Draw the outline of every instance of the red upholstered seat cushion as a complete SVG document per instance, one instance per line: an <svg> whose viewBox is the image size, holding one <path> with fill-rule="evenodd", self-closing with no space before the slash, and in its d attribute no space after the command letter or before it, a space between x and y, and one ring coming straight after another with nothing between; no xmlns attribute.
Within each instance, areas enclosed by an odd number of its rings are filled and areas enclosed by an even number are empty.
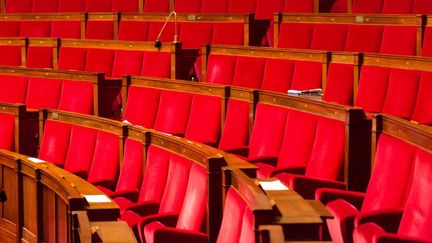
<svg viewBox="0 0 432 243"><path fill-rule="evenodd" d="M265 60L261 58L253 57L245 57L239 56L237 58L232 85L250 88L259 88L261 84L262 79L264 70Z"/></svg>
<svg viewBox="0 0 432 243"><path fill-rule="evenodd" d="M378 225L374 223L367 223L357 227L354 231L353 236L355 242L366 242L364 243L370 242L374 242L375 237L378 235L385 233L385 231Z"/></svg>
<svg viewBox="0 0 432 243"><path fill-rule="evenodd" d="M83 48L82 48L61 47L59 52L58 69L67 70L75 70L82 71L85 69L86 63L87 49Z"/></svg>
<svg viewBox="0 0 432 243"><path fill-rule="evenodd" d="M0 129L2 136L1 134L0 143L0 149L3 149L11 151L15 151L15 117L13 114L9 113L0 113Z"/></svg>
<svg viewBox="0 0 432 243"><path fill-rule="evenodd" d="M58 166L63 166L68 150L70 139L71 125L69 124L48 120L45 124L44 128L44 132L40 149L39 158L43 160L48 161Z"/></svg>
<svg viewBox="0 0 432 243"><path fill-rule="evenodd" d="M128 121L133 124L142 126L148 128L153 128L156 118L159 105L160 94L160 90L147 88L142 87L130 86L128 90L128 95L124 113L123 115L123 119Z"/></svg>
<svg viewBox="0 0 432 243"><path fill-rule="evenodd" d="M26 67L37 68L53 68L53 49L52 47L44 46L28 46L27 51L27 58Z"/></svg>
<svg viewBox="0 0 432 243"><path fill-rule="evenodd" d="M61 92L62 84L61 80L42 78L29 78L28 83L28 88L27 95L25 103L28 108L37 109L41 109L45 108L50 109L57 109L59 103Z"/></svg>
<svg viewBox="0 0 432 243"><path fill-rule="evenodd" d="M91 115L94 114L93 106L94 102L93 97L94 99L94 84L87 82L64 80L62 84L60 99L58 109L68 111L74 112Z"/></svg>
<svg viewBox="0 0 432 243"><path fill-rule="evenodd" d="M51 33L50 37L55 38L73 38L80 39L81 37L81 22L79 21L52 21L51 24Z"/></svg>
<svg viewBox="0 0 432 243"><path fill-rule="evenodd" d="M284 23L280 25L278 44L278 47L283 48L309 49L311 48L313 34L314 32L314 25L306 23Z"/></svg>
<svg viewBox="0 0 432 243"><path fill-rule="evenodd" d="M295 62L291 60L275 59L266 59L265 62L263 77L261 84L261 89L266 90L286 93L290 89L294 68Z"/></svg>
<svg viewBox="0 0 432 243"><path fill-rule="evenodd" d="M234 75L236 64L236 56L220 55L209 55L207 63L206 82L212 83L223 84L232 84L232 82Z"/></svg>
<svg viewBox="0 0 432 243"><path fill-rule="evenodd" d="M324 91L324 95L323 99L326 101L334 102L345 105L352 105L353 101L353 97L354 69L354 65L335 63L330 63L328 70L328 73L326 87Z"/></svg>
<svg viewBox="0 0 432 243"><path fill-rule="evenodd" d="M0 100L1 102L12 103L19 103L24 104L26 100L27 93L28 87L28 77L16 76L0 76Z"/></svg>
<svg viewBox="0 0 432 243"><path fill-rule="evenodd" d="M51 22L49 21L21 21L20 30L20 37L50 37L51 33Z"/></svg>

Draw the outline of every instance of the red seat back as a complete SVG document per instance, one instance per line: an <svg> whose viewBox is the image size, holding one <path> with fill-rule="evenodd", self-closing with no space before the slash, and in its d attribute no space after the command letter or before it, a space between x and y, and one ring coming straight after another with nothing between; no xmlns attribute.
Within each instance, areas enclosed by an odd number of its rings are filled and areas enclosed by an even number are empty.
<svg viewBox="0 0 432 243"><path fill-rule="evenodd" d="M86 71L102 73L104 73L106 77L110 77L112 73L113 66L114 60L114 52L113 50L101 49L93 49L89 48L87 51L85 70Z"/></svg>
<svg viewBox="0 0 432 243"><path fill-rule="evenodd" d="M0 36L3 37L18 37L20 36L21 22L19 21L0 21Z"/></svg>
<svg viewBox="0 0 432 243"><path fill-rule="evenodd" d="M3 149L11 151L15 151L15 117L13 114L9 113L0 113L0 130L2 134L0 140L0 149Z"/></svg>
<svg viewBox="0 0 432 243"><path fill-rule="evenodd" d="M249 106L248 102L239 100L229 99L228 103L225 121L223 129L219 146L219 149L226 151L229 151L235 149L248 147L247 146L249 138Z"/></svg>
<svg viewBox="0 0 432 243"><path fill-rule="evenodd" d="M385 14L410 14L412 13L413 5L413 0L384 0L383 3L383 8L382 13Z"/></svg>
<svg viewBox="0 0 432 243"><path fill-rule="evenodd" d="M61 92L62 85L62 81L57 79L37 78L29 78L27 95L25 104L26 104L28 108L37 109L45 109L43 108L52 109L56 109L58 108Z"/></svg>
<svg viewBox="0 0 432 243"><path fill-rule="evenodd" d="M112 12L139 12L139 1L141 0L113 0L112 5Z"/></svg>
<svg viewBox="0 0 432 243"><path fill-rule="evenodd" d="M380 51L380 53L386 54L409 55L416 55L417 35L417 30L416 26L384 26Z"/></svg>
<svg viewBox="0 0 432 243"><path fill-rule="evenodd" d="M432 14L432 2L428 0L414 0L413 6L413 10L412 13L417 14Z"/></svg>
<svg viewBox="0 0 432 243"><path fill-rule="evenodd" d="M61 93L59 102L58 109L66 111L75 112L84 114L93 115L94 113L93 105L95 101L94 100L94 87L95 85L89 82L83 82L75 80L76 81L65 80L62 84Z"/></svg>
<svg viewBox="0 0 432 243"><path fill-rule="evenodd" d="M56 21L51 21L51 33L50 37L55 38L71 38L80 39L81 37L81 24L79 20L75 21L60 21L54 20Z"/></svg>
<svg viewBox="0 0 432 243"><path fill-rule="evenodd" d="M1 102L12 103L17 103L24 104L26 100L27 93L28 87L28 77L14 76L0 76L0 90L3 92L0 92L0 100Z"/></svg>
<svg viewBox="0 0 432 243"><path fill-rule="evenodd" d="M314 0L285 0L283 11L283 12L292 13L313 13L314 11Z"/></svg>
<svg viewBox="0 0 432 243"><path fill-rule="evenodd" d="M142 67L143 53L142 51L135 51L119 50L115 50L114 53L114 57L113 64L112 73L110 76L114 78L121 78L126 75L139 75Z"/></svg>
<svg viewBox="0 0 432 243"><path fill-rule="evenodd" d="M86 0L85 3L85 12L111 12L112 10L112 1L114 0Z"/></svg>
<svg viewBox="0 0 432 243"><path fill-rule="evenodd" d="M50 37L51 35L51 21L21 21L20 30L20 37Z"/></svg>
<svg viewBox="0 0 432 243"><path fill-rule="evenodd" d="M291 60L275 59L265 59L265 65L262 82L261 83L261 89L266 90L280 92L285 93L291 88L291 84L294 70L295 62Z"/></svg>
<svg viewBox="0 0 432 243"><path fill-rule="evenodd" d="M388 84L388 80L390 72L388 68L377 67L371 66L363 66L361 71L358 91L356 100L355 105L363 108L367 112L381 112L385 99L387 92Z"/></svg>
<svg viewBox="0 0 432 243"><path fill-rule="evenodd" d="M116 187L116 191L136 190L138 191L142 181L143 173L144 160L143 155L143 146L142 142L127 138L125 141L123 157L122 165L118 180Z"/></svg>
<svg viewBox="0 0 432 243"><path fill-rule="evenodd" d="M150 24L149 22L141 21L137 21L121 20L119 25L118 38L119 40L134 41L149 41L148 37L149 33L149 28Z"/></svg>
<svg viewBox="0 0 432 243"><path fill-rule="evenodd" d="M32 68L53 68L53 47L45 46L28 46L27 51L27 59L26 66Z"/></svg>
<svg viewBox="0 0 432 243"><path fill-rule="evenodd" d="M329 64L326 87L324 91L323 99L326 101L334 102L345 105L352 105L353 101L354 67L354 65L347 64L333 63Z"/></svg>
<svg viewBox="0 0 432 243"><path fill-rule="evenodd" d="M68 0L59 0L58 7L59 12L85 12L85 6L86 0L76 0L72 1Z"/></svg>
<svg viewBox="0 0 432 243"><path fill-rule="evenodd" d="M171 75L171 54L167 52L144 52L142 62L140 75L143 76L153 77L168 78L172 78Z"/></svg>
<svg viewBox="0 0 432 243"><path fill-rule="evenodd" d="M32 0L7 0L5 5L5 9L6 13L31 13L32 11Z"/></svg>
<svg viewBox="0 0 432 243"><path fill-rule="evenodd" d="M175 3L174 8L177 13L200 13L201 11L201 0L176 0Z"/></svg>
<svg viewBox="0 0 432 243"><path fill-rule="evenodd" d="M260 88L264 70L265 61L263 58L251 57L246 57L238 56L237 59L234 74L233 80L232 84L236 86L251 88Z"/></svg>
<svg viewBox="0 0 432 243"><path fill-rule="evenodd" d="M33 0L32 8L32 12L37 13L54 13L58 12L58 0Z"/></svg>
<svg viewBox="0 0 432 243"><path fill-rule="evenodd" d="M158 131L175 135L183 136L185 132L189 116L191 106L192 96L191 94L182 93L173 91L161 91L160 101L154 128Z"/></svg>
<svg viewBox="0 0 432 243"><path fill-rule="evenodd" d="M322 62L306 61L296 61L295 64L291 86L291 89L300 90L305 90L318 88L322 88Z"/></svg>
<svg viewBox="0 0 432 243"><path fill-rule="evenodd" d="M22 56L21 47L19 46L0 46L0 53L2 53L2 55L0 57L0 65L11 66L20 66L22 65L21 54Z"/></svg>
<svg viewBox="0 0 432 243"><path fill-rule="evenodd" d="M201 13L228 13L228 4L229 0L201 0L202 2L202 6Z"/></svg>
<svg viewBox="0 0 432 243"><path fill-rule="evenodd" d="M278 39L278 47L283 48L308 49L312 48L311 47L313 34L314 32L314 25L306 23L281 23L280 27Z"/></svg>
<svg viewBox="0 0 432 243"><path fill-rule="evenodd" d="M170 1L168 0L148 0L144 1L144 5L143 8L144 12L150 12L161 13L166 12L167 14L170 10Z"/></svg>
<svg viewBox="0 0 432 243"><path fill-rule="evenodd" d="M89 20L87 21L85 38L88 39L96 39L109 40L113 40L114 38L114 22L112 21L103 21L93 20Z"/></svg>
<svg viewBox="0 0 432 243"><path fill-rule="evenodd" d="M312 49L320 50L337 51L343 51L345 47L346 36L347 32L347 24L315 24L313 34L311 45Z"/></svg>
<svg viewBox="0 0 432 243"><path fill-rule="evenodd" d="M429 108L432 107L432 98L430 94L430 90L432 89L432 73L428 72L423 72L420 81L418 93L416 102L414 110L412 116L412 120L416 121L423 124L428 124L428 125L432 124L432 109Z"/></svg>
<svg viewBox="0 0 432 243"><path fill-rule="evenodd" d="M212 83L223 84L232 84L232 82L234 75L236 63L236 56L220 55L209 55L207 63L206 82Z"/></svg>
<svg viewBox="0 0 432 243"><path fill-rule="evenodd" d="M40 149L39 158L43 160L48 161L58 166L63 166L67 156L70 140L71 129L71 125L65 123L47 120L44 127L44 131L41 145Z"/></svg>
<svg viewBox="0 0 432 243"><path fill-rule="evenodd" d="M355 13L382 13L383 4L383 0L353 0L352 5L352 12Z"/></svg>
<svg viewBox="0 0 432 243"><path fill-rule="evenodd" d="M86 63L87 49L83 48L79 48L61 47L59 53L58 65L58 69L67 70L75 70L82 71L86 68Z"/></svg>
<svg viewBox="0 0 432 243"><path fill-rule="evenodd" d="M383 26L377 25L350 24L348 27L345 46L344 50L351 52L365 52L378 53L380 50L382 36L383 30Z"/></svg>
<svg viewBox="0 0 432 243"><path fill-rule="evenodd" d="M156 119L157 113L159 107L160 95L160 90L140 87L131 86L128 90L127 104L126 105L123 117L123 119L128 121L133 124L142 126L148 128L153 128Z"/></svg>
<svg viewBox="0 0 432 243"><path fill-rule="evenodd" d="M213 31L212 38L210 41L211 44L235 45L244 45L244 24L242 23L214 23L213 26Z"/></svg>

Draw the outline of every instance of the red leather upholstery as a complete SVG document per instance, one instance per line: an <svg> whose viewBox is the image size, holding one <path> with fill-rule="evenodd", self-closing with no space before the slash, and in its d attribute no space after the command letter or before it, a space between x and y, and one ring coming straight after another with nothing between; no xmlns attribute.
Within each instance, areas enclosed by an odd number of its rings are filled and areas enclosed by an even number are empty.
<svg viewBox="0 0 432 243"><path fill-rule="evenodd" d="M414 110L412 116L412 120L416 121L423 124L432 124L432 111L430 108L432 105L432 99L429 92L432 88L432 73L428 72L423 72L421 77L420 80L419 88L417 98Z"/></svg>
<svg viewBox="0 0 432 243"><path fill-rule="evenodd" d="M15 76L0 76L0 90L3 92L0 92L0 100L1 102L12 103L19 103L24 104L26 101L27 92L28 88L28 79L27 77Z"/></svg>
<svg viewBox="0 0 432 243"><path fill-rule="evenodd" d="M58 65L58 69L69 70L75 70L82 71L86 68L86 63L87 49L83 48L79 48L61 47L59 53Z"/></svg>
<svg viewBox="0 0 432 243"><path fill-rule="evenodd" d="M51 22L49 21L21 21L20 30L20 37L48 37L50 36L51 28Z"/></svg>
<svg viewBox="0 0 432 243"><path fill-rule="evenodd" d="M411 174L412 162L415 150L413 146L387 135L383 134L380 138L375 158L375 166L361 208L354 206L351 202L340 199L332 201L326 205L335 218L327 221L332 239L338 242L347 242L351 241L352 230L354 229L354 217L360 213L367 212L371 212L376 210L400 208L404 205L411 179Z"/></svg>
<svg viewBox="0 0 432 243"><path fill-rule="evenodd" d="M58 109L61 110L91 115L94 114L93 104L94 104L93 96L94 94L94 86L91 82L70 81L66 80L62 82L62 85Z"/></svg>
<svg viewBox="0 0 432 243"><path fill-rule="evenodd" d="M232 151L238 149L246 148L248 143L249 137L249 105L247 102L238 100L230 99L228 103L225 121L219 145L219 149L226 151Z"/></svg>
<svg viewBox="0 0 432 243"><path fill-rule="evenodd" d="M345 46L346 37L347 29L347 25L343 24L315 24L314 28L311 46L312 49L322 50L337 51L343 51Z"/></svg>
<svg viewBox="0 0 432 243"><path fill-rule="evenodd" d="M2 55L0 57L0 65L11 66L20 66L22 65L21 58L21 47L19 46L0 46L0 53L2 53Z"/></svg>
<svg viewBox="0 0 432 243"><path fill-rule="evenodd" d="M352 8L352 12L355 13L382 13L383 4L383 0L354 0L352 4L353 4Z"/></svg>
<svg viewBox="0 0 432 243"><path fill-rule="evenodd" d="M296 61L294 69L292 82L291 85L291 89L302 90L313 89L322 87L322 62L304 61Z"/></svg>
<svg viewBox="0 0 432 243"><path fill-rule="evenodd" d="M0 138L0 149L3 149L11 151L15 151L15 117L13 114L7 113L0 113L0 130L2 134Z"/></svg>
<svg viewBox="0 0 432 243"><path fill-rule="evenodd" d="M170 53L164 52L144 52L143 56L142 67L140 74L142 76L156 77L167 78L171 78L171 57Z"/></svg>
<svg viewBox="0 0 432 243"><path fill-rule="evenodd" d="M68 0L57 0L59 1L58 6L59 12L85 12L85 4L86 0L76 0L72 1Z"/></svg>
<svg viewBox="0 0 432 243"><path fill-rule="evenodd" d="M258 103L256 109L255 119L250 139L248 160L253 161L258 161L268 159L277 159L282 143L286 120L287 114L286 108Z"/></svg>
<svg viewBox="0 0 432 243"><path fill-rule="evenodd" d="M32 8L32 12L37 13L54 13L58 11L58 0L33 0Z"/></svg>
<svg viewBox="0 0 432 243"><path fill-rule="evenodd" d="M348 27L345 46L345 51L354 52L365 52L378 53L380 49L383 29L383 26L377 25L373 25L349 24Z"/></svg>
<svg viewBox="0 0 432 243"><path fill-rule="evenodd" d="M113 0L112 5L112 12L139 12L139 1L141 0Z"/></svg>
<svg viewBox="0 0 432 243"><path fill-rule="evenodd" d="M112 1L114 0L86 0L85 3L85 12L111 12L112 8Z"/></svg>
<svg viewBox="0 0 432 243"><path fill-rule="evenodd" d="M85 179L87 179L89 169L90 169L93 158L96 143L97 135L97 131L93 129L88 128L81 126L73 126L71 130L71 134L69 147L65 161L64 166L66 170L75 174Z"/></svg>
<svg viewBox="0 0 432 243"><path fill-rule="evenodd" d="M374 241L381 242L381 240L387 239L387 242L399 242L396 240L405 240L405 242L430 242L432 239L432 234L429 227L432 221L432 213L430 191L431 185L430 177L432 170L431 164L432 156L431 154L418 148L414 160L414 171L413 180L404 210L400 221L398 229L397 234L393 234L385 233L385 230L378 223L369 222L359 225L354 232L354 238L355 242L370 242Z"/></svg>
<svg viewBox="0 0 432 243"><path fill-rule="evenodd" d="M141 71L142 65L143 56L143 52L139 51L131 51L119 50L115 50L114 53L114 57L113 64L112 73L110 76L114 78L121 78L126 75L139 75Z"/></svg>
<svg viewBox="0 0 432 243"><path fill-rule="evenodd" d="M60 80L43 78L29 78L28 82L28 86L27 95L25 103L28 108L37 109L41 109L45 108L52 109L57 109L59 102L61 93L62 83ZM45 95L49 93L51 95Z"/></svg>
<svg viewBox="0 0 432 243"><path fill-rule="evenodd" d="M189 116L191 106L192 96L191 94L183 93L172 91L162 91L161 93L159 107L154 127L158 131L162 132L180 136L184 135L186 128Z"/></svg>
<svg viewBox="0 0 432 243"><path fill-rule="evenodd" d="M54 38L74 38L78 39L81 38L81 25L80 21L51 21L51 37Z"/></svg>
<svg viewBox="0 0 432 243"><path fill-rule="evenodd" d="M290 60L274 59L265 59L265 65L262 82L261 83L261 89L266 90L286 93L290 89L291 85L292 78L294 70L295 61Z"/></svg>
<svg viewBox="0 0 432 243"><path fill-rule="evenodd" d="M91 166L89 172L87 180L91 183L96 185L101 184L108 188L112 189L117 178L120 163L119 158L119 150L120 146L119 142L119 138L116 134L112 134L105 132L99 131L97 134L93 158Z"/></svg>
<svg viewBox="0 0 432 243"><path fill-rule="evenodd" d="M5 9L6 13L31 13L32 11L32 0L8 0L4 2L6 2Z"/></svg>
<svg viewBox="0 0 432 243"><path fill-rule="evenodd" d="M123 119L128 121L133 124L140 125L147 128L153 128L156 118L159 105L160 95L160 90L140 87L130 86L128 90L127 102L123 116Z"/></svg>
<svg viewBox="0 0 432 243"><path fill-rule="evenodd" d="M232 56L224 55L214 55L209 55L207 63L206 82L212 83L223 84L232 84L232 80L234 76L235 69L236 63L236 57Z"/></svg>
<svg viewBox="0 0 432 243"><path fill-rule="evenodd" d="M53 49L52 47L42 46L29 46L27 49L27 58L26 67L37 68L53 68Z"/></svg>
<svg viewBox="0 0 432 243"><path fill-rule="evenodd" d="M370 112L379 112L382 110L387 92L388 84L388 80L390 72L388 68L377 67L371 66L363 66L361 71L358 91L356 100L355 105L362 107L365 111Z"/></svg>
<svg viewBox="0 0 432 243"><path fill-rule="evenodd" d="M384 26L380 51L380 53L386 54L409 55L416 55L417 30L415 26Z"/></svg>
<svg viewBox="0 0 432 243"><path fill-rule="evenodd" d="M410 118L416 102L419 85L419 81L421 73L418 71L393 69L390 73L387 93L385 102L383 108L382 112L406 119ZM405 97L402 100L401 97Z"/></svg>
<svg viewBox="0 0 432 243"><path fill-rule="evenodd" d="M314 25L310 24L302 23L284 23L280 25L278 47L282 48L311 49L312 38L314 29Z"/></svg>
<svg viewBox="0 0 432 243"><path fill-rule="evenodd" d="M243 57L239 56L237 59L234 74L233 80L232 84L236 86L251 88L259 88L261 84L262 79L264 70L264 58L248 57Z"/></svg>
<svg viewBox="0 0 432 243"><path fill-rule="evenodd" d="M93 49L89 48L87 51L85 70L86 71L104 73L109 78L112 72L114 57L114 51L112 50L100 49Z"/></svg>
<svg viewBox="0 0 432 243"><path fill-rule="evenodd" d="M326 87L324 91L323 99L326 101L334 102L345 105L352 105L353 101L353 92L354 74L353 76L354 70L354 65L347 64L333 63L329 64Z"/></svg>
<svg viewBox="0 0 432 243"><path fill-rule="evenodd" d="M51 120L47 120L44 127L44 132L40 149L39 158L43 160L48 161L58 166L63 167L68 152L69 142L70 144L71 125L69 124L53 121Z"/></svg>
<svg viewBox="0 0 432 243"><path fill-rule="evenodd" d="M413 0L384 0L383 3L383 8L382 13L385 14L411 14L412 12L413 4Z"/></svg>
<svg viewBox="0 0 432 243"><path fill-rule="evenodd" d="M106 21L90 20L88 21L87 21L85 38L88 39L96 39L109 40L113 40L114 38L114 22L112 21ZM112 10L108 10L108 12L110 11Z"/></svg>
<svg viewBox="0 0 432 243"><path fill-rule="evenodd" d="M221 132L221 119L222 99L218 97L194 94L192 100L190 113L188 122L185 134L185 138L191 139L191 140L210 145L215 146L218 144Z"/></svg>

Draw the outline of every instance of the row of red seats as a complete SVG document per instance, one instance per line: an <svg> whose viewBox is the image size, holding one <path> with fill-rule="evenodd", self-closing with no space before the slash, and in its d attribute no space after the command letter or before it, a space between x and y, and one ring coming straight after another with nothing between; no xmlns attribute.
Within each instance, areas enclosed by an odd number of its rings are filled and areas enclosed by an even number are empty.
<svg viewBox="0 0 432 243"><path fill-rule="evenodd" d="M338 242L417 242L430 241L432 236L428 228L431 222L431 216L430 204L431 198L428 192L431 185L429 181L432 171L431 163L432 159L432 154L429 149L430 133L426 127L417 126L405 121L390 117L379 117L378 124L383 130L378 130L379 138L375 158L375 164L369 184L365 193L332 189L319 189L316 194L316 198L324 202L335 218L327 220L332 240ZM403 131L399 130L403 127Z"/></svg>

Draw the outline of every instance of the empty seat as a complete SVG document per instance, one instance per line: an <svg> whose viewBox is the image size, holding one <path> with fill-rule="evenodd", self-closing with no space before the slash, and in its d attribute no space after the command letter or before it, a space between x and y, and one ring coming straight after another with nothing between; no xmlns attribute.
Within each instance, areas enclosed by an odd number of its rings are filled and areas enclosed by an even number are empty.
<svg viewBox="0 0 432 243"><path fill-rule="evenodd" d="M226 13L228 12L228 8L229 0L201 0L202 2L201 14L202 13L207 13L205 14L214 13Z"/></svg>
<svg viewBox="0 0 432 243"><path fill-rule="evenodd" d="M50 37L51 33L51 22L49 21L21 21L20 32L20 37Z"/></svg>
<svg viewBox="0 0 432 243"><path fill-rule="evenodd" d="M229 0L227 12L233 14L239 13L242 14L255 13L256 8L256 4L257 0Z"/></svg>
<svg viewBox="0 0 432 243"><path fill-rule="evenodd" d="M236 62L236 57L227 55L215 55L213 54L208 56L206 75L206 82L212 83L223 84L231 84L233 79L235 70Z"/></svg>
<svg viewBox="0 0 432 243"><path fill-rule="evenodd" d="M0 46L0 53L3 53L0 57L0 65L9 66L21 66L22 64L22 47L20 46L12 46L6 45L8 46Z"/></svg>
<svg viewBox="0 0 432 243"><path fill-rule="evenodd" d="M168 78L172 78L171 69L171 53L165 52L144 52L142 62L140 75L143 76L153 77Z"/></svg>
<svg viewBox="0 0 432 243"><path fill-rule="evenodd" d="M94 96L94 91L95 85L90 82L79 81L75 80L73 81L67 80L62 81L62 85L58 109L66 111L73 112L90 115L94 114L94 110L93 105L95 101L93 100Z"/></svg>
<svg viewBox="0 0 432 243"><path fill-rule="evenodd" d="M261 82L263 75L265 61L263 58L249 57L243 57L239 56L237 58L232 85L250 88L260 88Z"/></svg>
<svg viewBox="0 0 432 243"><path fill-rule="evenodd" d="M177 0L176 2L175 0L174 10L178 13L200 13L201 11L201 0Z"/></svg>
<svg viewBox="0 0 432 243"><path fill-rule="evenodd" d="M181 25L179 40L183 43L182 47L188 49L200 49L203 45L212 43L211 42L213 30L213 25L210 23L196 23L182 22Z"/></svg>
<svg viewBox="0 0 432 243"><path fill-rule="evenodd" d="M53 68L54 63L53 62L53 47L49 46L43 46L29 45L27 49L27 58L26 67L35 68Z"/></svg>
<svg viewBox="0 0 432 243"><path fill-rule="evenodd" d="M59 52L58 65L58 69L65 70L73 70L84 71L86 65L87 49L83 48L82 48L61 47Z"/></svg>
<svg viewBox="0 0 432 243"><path fill-rule="evenodd" d="M86 0L76 0L72 1L68 0L57 0L59 1L58 6L58 11L61 12L85 12L85 6Z"/></svg>
<svg viewBox="0 0 432 243"><path fill-rule="evenodd" d="M244 43L244 24L242 23L214 23L213 26L213 32L212 37L210 43L213 44L236 45L243 45Z"/></svg>
<svg viewBox="0 0 432 243"><path fill-rule="evenodd" d="M114 78L121 78L126 75L139 75L142 67L143 53L142 51L115 50L114 53L114 57L113 64L112 73L110 76Z"/></svg>
<svg viewBox="0 0 432 243"><path fill-rule="evenodd" d="M119 40L132 41L148 41L149 29L150 24L149 22L141 21L137 21L121 20L119 25L118 38Z"/></svg>
<svg viewBox="0 0 432 243"><path fill-rule="evenodd" d="M67 21L53 20L55 21L51 21L51 33L50 37L55 38L71 38L80 39L81 37L81 23L79 20L75 21Z"/></svg>
<svg viewBox="0 0 432 243"><path fill-rule="evenodd" d="M432 104L432 99L429 92L432 88L432 73L428 72L423 72L420 81L419 85L417 98L414 110L412 116L412 120L413 120L422 124L428 124L428 125L432 124L432 111L430 108Z"/></svg>
<svg viewBox="0 0 432 243"><path fill-rule="evenodd" d="M144 4L143 8L144 12L165 13L163 12L168 13L170 10L170 1L168 0L146 0L145 2L144 0Z"/></svg>
<svg viewBox="0 0 432 243"><path fill-rule="evenodd" d="M5 2L5 12L8 13L31 13L32 11L32 0L8 0L6 1Z"/></svg>
<svg viewBox="0 0 432 243"><path fill-rule="evenodd" d="M58 10L58 0L33 0L32 8L32 12L37 13L56 13Z"/></svg>
<svg viewBox="0 0 432 243"><path fill-rule="evenodd" d="M284 5L284 1L282 0L257 0L256 7L256 18L259 19L266 19L270 20L273 19L273 14L276 12L283 12Z"/></svg>
<svg viewBox="0 0 432 243"><path fill-rule="evenodd" d="M416 55L417 41L417 28L414 26L384 26L380 51L380 53L386 54L407 55Z"/></svg>
<svg viewBox="0 0 432 243"><path fill-rule="evenodd" d="M0 113L0 128L2 135L0 139L0 149L3 149L11 151L15 151L15 116L11 113Z"/></svg>
<svg viewBox="0 0 432 243"><path fill-rule="evenodd" d="M384 0L383 3L383 8L382 13L385 14L411 14L412 12L413 4L413 0Z"/></svg>
<svg viewBox="0 0 432 243"><path fill-rule="evenodd" d="M125 108L123 116L123 120L127 120L129 122L133 124L142 126L148 128L153 128L156 118L159 105L160 97L160 90L141 87L130 86L128 90L127 102Z"/></svg>
<svg viewBox="0 0 432 243"><path fill-rule="evenodd" d="M363 108L367 112L381 112L385 99L387 92L388 83L388 79L391 71L387 68L370 66L363 66L361 71L357 96L356 100L355 105Z"/></svg>
<svg viewBox="0 0 432 243"><path fill-rule="evenodd" d="M413 6L413 10L412 13L417 14L432 14L432 2L428 0L414 0Z"/></svg>
<svg viewBox="0 0 432 243"><path fill-rule="evenodd" d="M62 83L61 81L56 79L40 78L29 78L28 83L27 94L25 103L28 108L35 109L57 109L59 102L61 93Z"/></svg>
<svg viewBox="0 0 432 243"><path fill-rule="evenodd" d="M111 12L112 10L112 4L113 0L86 0L85 3L85 12Z"/></svg>
<svg viewBox="0 0 432 243"><path fill-rule="evenodd" d="M422 51L421 55L427 57L431 57L432 55L432 27L428 26L426 26L424 33Z"/></svg>
<svg viewBox="0 0 432 243"><path fill-rule="evenodd" d="M354 66L350 64L330 63L329 65L326 86L324 93L323 99L326 101L334 102L345 105L353 105L353 98L354 70Z"/></svg>
<svg viewBox="0 0 432 243"><path fill-rule="evenodd" d="M352 5L352 12L355 13L382 13L383 4L383 0L353 0Z"/></svg>
<svg viewBox="0 0 432 243"><path fill-rule="evenodd" d="M383 26L377 25L370 25L350 24L348 27L345 46L344 50L351 52L365 52L378 53L380 49L383 29Z"/></svg>
<svg viewBox="0 0 432 243"><path fill-rule="evenodd" d="M40 147L39 158L43 160L48 161L58 166L63 167L67 156L70 141L71 125L65 123L47 120L44 127L44 133L42 138L42 142Z"/></svg>
<svg viewBox="0 0 432 243"><path fill-rule="evenodd" d="M291 60L273 59L266 59L265 62L263 77L260 88L264 90L280 92L286 93L290 89L294 70L295 62Z"/></svg>
<svg viewBox="0 0 432 243"><path fill-rule="evenodd" d="M16 76L0 76L0 100L1 102L10 103L17 103L24 104L26 100L27 95L28 83L28 77Z"/></svg>
<svg viewBox="0 0 432 243"><path fill-rule="evenodd" d="M103 73L106 75L104 76L110 77L112 73L113 64L114 58L114 52L113 50L101 49L96 49L88 48L87 51L85 70L86 71L94 72Z"/></svg>
<svg viewBox="0 0 432 243"><path fill-rule="evenodd" d="M378 210L391 209L397 209L403 207L411 180L412 164L415 153L414 146L388 135L382 134L379 140L377 150L375 157L375 164L369 184L366 193L362 193L329 189L319 189L317 195L335 217L336 218L327 220L329 230L333 240L339 242L348 242L352 241L352 232L354 228L354 218L358 215Z"/></svg>
<svg viewBox="0 0 432 243"><path fill-rule="evenodd" d="M432 213L430 191L432 186L430 179L432 168L431 166L432 156L429 152L419 149L414 160L414 174L412 183L405 207L397 211L391 209L387 211L383 210L381 215L374 216L386 225L377 222L369 221L367 217L356 220L357 226L354 232L354 242L372 242L373 239L389 242L430 242L432 238L430 227L432 220ZM394 229L387 233L386 230Z"/></svg>
<svg viewBox="0 0 432 243"><path fill-rule="evenodd" d="M144 223L140 224L140 236L143 242L158 242L179 241L183 241L189 238L193 234L194 237L201 239L206 240L206 234L200 232L204 227L204 220L206 216L207 206L208 202L207 197L208 186L206 170L200 165L194 163L191 167L187 186L182 207L178 215L178 219L176 214L166 214L156 215ZM177 220L173 220L172 225L165 225L158 221L166 222L169 218L173 219L177 218ZM182 235L190 233L190 235L183 240Z"/></svg>
<svg viewBox="0 0 432 243"><path fill-rule="evenodd" d="M0 21L0 36L3 37L18 37L20 36L21 22L22 21Z"/></svg>
<svg viewBox="0 0 432 243"><path fill-rule="evenodd" d="M296 61L293 73L293 76L291 84L291 89L300 90L305 90L318 88L322 88L322 62L306 61Z"/></svg>
<svg viewBox="0 0 432 243"><path fill-rule="evenodd" d="M346 36L347 30L347 24L315 24L313 34L311 45L312 49L320 50L339 51L343 51L345 47ZM298 37L293 37L296 38Z"/></svg>
<svg viewBox="0 0 432 243"><path fill-rule="evenodd" d="M285 0L283 11L285 13L313 13L314 11L314 1L312 0Z"/></svg>
<svg viewBox="0 0 432 243"><path fill-rule="evenodd" d="M88 39L114 40L114 23L113 21L95 20L88 20L86 26L86 31L85 38Z"/></svg>
<svg viewBox="0 0 432 243"><path fill-rule="evenodd" d="M284 23L280 25L278 44L277 47L284 48L307 49L311 49L312 40L314 29L314 25L305 23ZM320 40L315 40L318 42Z"/></svg>
<svg viewBox="0 0 432 243"><path fill-rule="evenodd" d="M113 0L112 3L112 12L139 12L139 1L141 0Z"/></svg>

